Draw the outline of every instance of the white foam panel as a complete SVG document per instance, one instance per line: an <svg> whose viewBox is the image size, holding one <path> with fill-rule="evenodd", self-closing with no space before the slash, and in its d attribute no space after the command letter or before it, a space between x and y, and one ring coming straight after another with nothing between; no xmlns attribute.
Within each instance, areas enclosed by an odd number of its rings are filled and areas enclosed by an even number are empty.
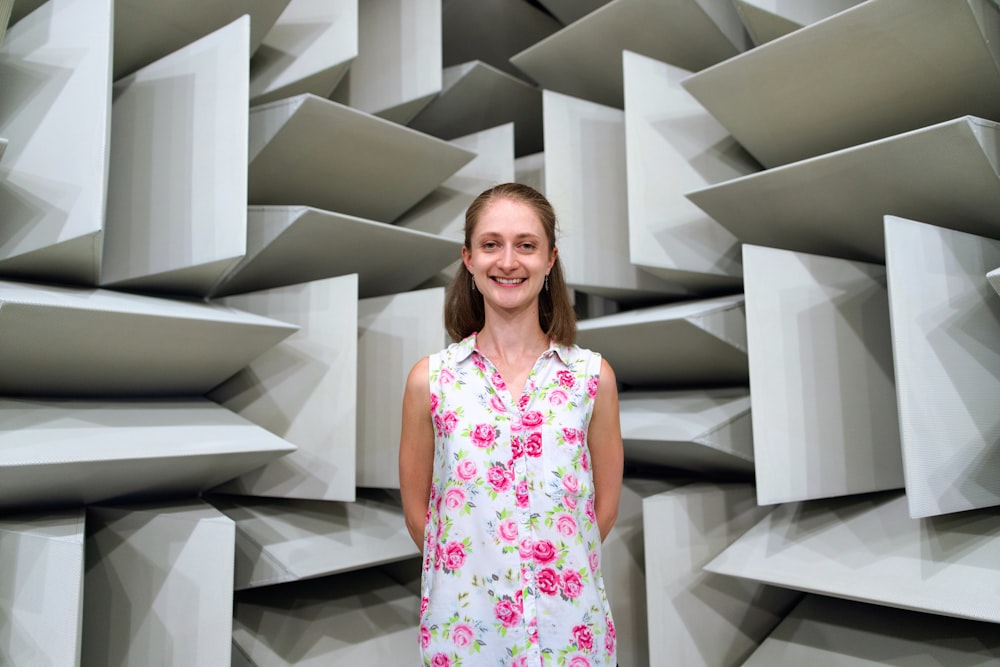
<svg viewBox="0 0 1000 667"><path fill-rule="evenodd" d="M950 665L1000 665L1000 638L995 624L964 620L810 595L800 602L742 666L745 667L770 667L774 665L827 665L831 667L865 667L883 664L911 667L927 664Z"/></svg>
<svg viewBox="0 0 1000 667"><path fill-rule="evenodd" d="M780 0L735 0L735 6L754 43L758 45L771 41L803 27L819 21L858 4L864 0L808 0L791 3L785 3Z"/></svg>
<svg viewBox="0 0 1000 667"><path fill-rule="evenodd" d="M231 649L235 523L204 502L195 500L170 504L88 508L82 651L83 664L120 665L147 663L153 655L159 664L216 667L230 663Z"/></svg>
<svg viewBox="0 0 1000 667"><path fill-rule="evenodd" d="M0 663L7 665L79 665L80 657L84 564L84 510L77 509L24 515L7 515L0 519L0 616L5 620L0 627Z"/></svg>
<svg viewBox="0 0 1000 667"><path fill-rule="evenodd" d="M1000 45L991 37L1000 11L990 0L927 4L917 8L905 0L871 0L692 75L683 84L765 167L773 167L905 132L968 114L991 118L1000 118L1000 75L995 64L1000 55Z"/></svg>
<svg viewBox="0 0 1000 667"><path fill-rule="evenodd" d="M9 395L112 396L201 395L247 365L249 361L294 332L295 326L224 307L191 301L170 300L103 290L44 286L0 281L0 327L4 332L0 346L0 392Z"/></svg>
<svg viewBox="0 0 1000 667"><path fill-rule="evenodd" d="M739 286L741 277L739 245L733 235L683 196L684 192L757 172L761 168L710 114L679 85L690 72L628 51L623 54L625 107L629 256L632 263L661 277L694 287L713 288Z"/></svg>
<svg viewBox="0 0 1000 667"><path fill-rule="evenodd" d="M325 665L370 664L389 667L409 667L420 662L417 638L420 601L419 592L412 592L376 568L317 580L244 591L237 594L234 616L234 652L238 649L246 663L255 667L317 667Z"/></svg>
<svg viewBox="0 0 1000 667"><path fill-rule="evenodd" d="M400 411L406 379L412 366L423 357L441 350L448 342L442 317L445 290L440 287L360 300L358 306L358 376L357 391L358 427L357 450L357 485L362 487L399 488L398 452L401 423Z"/></svg>
<svg viewBox="0 0 1000 667"><path fill-rule="evenodd" d="M245 55L249 50L250 18L245 16L115 83L113 91L113 115L107 211L101 284L133 289L204 295L246 252L247 135L248 65Z"/></svg>
<svg viewBox="0 0 1000 667"><path fill-rule="evenodd" d="M987 278L990 283L999 295L1000 293L1000 267L987 273Z"/></svg>
<svg viewBox="0 0 1000 667"><path fill-rule="evenodd" d="M1000 543L994 537L1000 529L1000 512L992 509L921 519L910 519L906 497L898 491L780 505L704 568L712 572L755 580L798 590L907 609L995 623L1000 622L1000 608L996 603L996 591L1000 589L1000 574L994 566L1000 556Z"/></svg>
<svg viewBox="0 0 1000 667"><path fill-rule="evenodd" d="M540 3L564 25L568 25L575 21L607 4L610 0L540 0Z"/></svg>
<svg viewBox="0 0 1000 667"><path fill-rule="evenodd" d="M885 270L883 266L753 246L743 246L748 351L758 503L767 504L901 488L904 484Z"/></svg>
<svg viewBox="0 0 1000 667"><path fill-rule="evenodd" d="M418 556L420 552L406 530L400 502L385 492L366 491L353 502L341 502L265 499L213 496L209 499L217 508L235 521L237 530L235 584L237 590L319 577L366 568L388 562Z"/></svg>
<svg viewBox="0 0 1000 667"><path fill-rule="evenodd" d="M4 138L0 137L0 158L2 158L4 153L5 152L8 145L8 140Z"/></svg>
<svg viewBox="0 0 1000 667"><path fill-rule="evenodd" d="M1000 123L965 117L732 180L686 194L692 201L746 243L880 263L884 261L883 215L890 213L972 233L1000 236L1000 166L994 146L1000 139Z"/></svg>
<svg viewBox="0 0 1000 667"><path fill-rule="evenodd" d="M0 270L4 275L96 285L98 278L105 203L110 115L112 0L53 0L10 27L0 50L0 87L4 99L0 111L0 134L11 142L0 167Z"/></svg>
<svg viewBox="0 0 1000 667"><path fill-rule="evenodd" d="M747 385L749 380L747 361L744 300L742 294L650 307L579 321L577 343L583 347L600 351L614 368L617 380L628 385L666 387L670 386Z"/></svg>
<svg viewBox="0 0 1000 667"><path fill-rule="evenodd" d="M445 139L452 139L507 123L514 123L516 155L523 155L541 151L543 147L542 124L542 92L535 86L481 61L473 61L446 68L443 73L443 90L407 124L412 128Z"/></svg>
<svg viewBox="0 0 1000 667"><path fill-rule="evenodd" d="M461 242L420 231L302 206L253 206L248 210L247 255L213 292L215 296L260 290L347 274L358 274L358 292L361 297L379 296L412 289L460 256Z"/></svg>
<svg viewBox="0 0 1000 667"><path fill-rule="evenodd" d="M1000 451L996 445L1000 420L994 398L1000 388L1000 324L1000 301L984 275L1000 263L1000 242L887 215L885 225L893 346L907 494L911 516L922 517L1000 504Z"/></svg>
<svg viewBox="0 0 1000 667"><path fill-rule="evenodd" d="M358 363L357 317L357 275L338 277L226 298L226 305L296 324L298 332L250 362L248 366L210 393L209 397L297 446L296 452L228 483L222 489L243 494L325 500L353 500L355 491L356 382Z"/></svg>
<svg viewBox="0 0 1000 667"><path fill-rule="evenodd" d="M366 0L358 3L358 52L346 75L331 95L331 99L365 112L377 115L393 122L405 124L442 89L442 0Z"/></svg>
<svg viewBox="0 0 1000 667"><path fill-rule="evenodd" d="M0 412L0 507L29 506L36 504L86 504L134 494L195 494L295 450L289 443L205 399L164 399L157 401L108 401L1 399Z"/></svg>
<svg viewBox="0 0 1000 667"><path fill-rule="evenodd" d="M382 222L391 222L472 159L474 155L449 143L352 108L309 94L305 94L250 108L250 132L249 203L265 205L305 205Z"/></svg>
<svg viewBox="0 0 1000 667"><path fill-rule="evenodd" d="M623 104L622 51L629 50L692 71L697 71L736 55L750 46L750 41L731 2L724 0L615 0L515 55L510 61L545 89L620 108Z"/></svg>
<svg viewBox="0 0 1000 667"><path fill-rule="evenodd" d="M312 93L322 97L329 96L349 68L351 63L358 54L358 0L291 0L264 38L263 42L253 55L250 74L250 98L253 105L299 94Z"/></svg>
<svg viewBox="0 0 1000 667"><path fill-rule="evenodd" d="M754 468L754 450L750 414L751 398L745 387L696 391L625 391L620 394L621 427L626 460L632 463L673 468L705 473L753 474Z"/></svg>
<svg viewBox="0 0 1000 667"><path fill-rule="evenodd" d="M545 194L554 207L560 226L559 244L567 282L572 288L608 298L625 299L647 297L656 294L684 294L688 290L634 267L629 260L628 209L624 111L546 90L543 94L543 105Z"/></svg>
<svg viewBox="0 0 1000 667"><path fill-rule="evenodd" d="M11 12L14 2L14 0L0 0L0 44L2 44L9 23Z"/></svg>
<svg viewBox="0 0 1000 667"><path fill-rule="evenodd" d="M703 571L703 567L767 514L768 509L756 506L753 485L696 483L645 498L642 508L650 666L657 667L680 664L689 666L736 665L762 641L800 597L798 593Z"/></svg>

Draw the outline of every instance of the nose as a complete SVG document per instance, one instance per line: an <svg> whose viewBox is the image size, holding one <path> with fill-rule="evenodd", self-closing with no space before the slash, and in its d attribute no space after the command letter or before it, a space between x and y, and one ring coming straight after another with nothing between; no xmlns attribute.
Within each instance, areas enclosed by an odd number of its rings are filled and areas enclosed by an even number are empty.
<svg viewBox="0 0 1000 667"><path fill-rule="evenodd" d="M511 245L504 246L504 248L499 259L498 265L502 270L507 271L514 269L517 265L517 258L514 247Z"/></svg>

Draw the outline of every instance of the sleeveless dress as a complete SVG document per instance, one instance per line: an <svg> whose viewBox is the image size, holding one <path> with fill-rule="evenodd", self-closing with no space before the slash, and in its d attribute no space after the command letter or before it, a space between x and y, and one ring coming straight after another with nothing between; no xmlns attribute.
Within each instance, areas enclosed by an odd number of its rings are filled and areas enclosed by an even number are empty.
<svg viewBox="0 0 1000 667"><path fill-rule="evenodd" d="M599 381L601 356L575 346L552 345L538 359L519 398L511 395L493 364L477 350L475 334L430 357L430 396L435 435L433 478L425 530L419 641L424 664L439 667L460 665L594 667L616 664L615 631L600 569L601 543L594 508L594 491L586 437Z"/></svg>

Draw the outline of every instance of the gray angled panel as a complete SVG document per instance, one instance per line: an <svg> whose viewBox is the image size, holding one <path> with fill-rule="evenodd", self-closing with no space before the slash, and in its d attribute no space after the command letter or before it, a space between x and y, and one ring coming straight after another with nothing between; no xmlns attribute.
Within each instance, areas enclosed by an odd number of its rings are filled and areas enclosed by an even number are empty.
<svg viewBox="0 0 1000 667"><path fill-rule="evenodd" d="M769 170L691 192L687 196L745 243L880 263L884 260L883 215L893 214L985 236L1000 234L1000 184L995 143L1000 140L1000 124L977 118L965 117Z"/></svg>
<svg viewBox="0 0 1000 667"><path fill-rule="evenodd" d="M733 473L752 474L754 470L754 451L750 414L750 394L744 387L699 391L625 391L620 394L621 425L626 460L633 463L661 466L707 473Z"/></svg>
<svg viewBox="0 0 1000 667"><path fill-rule="evenodd" d="M992 37L1000 10L991 0L914 3L904 0L871 0L697 73L683 84L765 167L773 167L901 133L969 114L989 118L1000 118L1000 45Z"/></svg>
<svg viewBox="0 0 1000 667"><path fill-rule="evenodd" d="M734 6L727 0L615 0L597 11L591 13L512 57L510 61L543 88L619 108L623 107L622 50L629 50L694 72L732 57L751 46Z"/></svg>
<svg viewBox="0 0 1000 667"><path fill-rule="evenodd" d="M771 41L801 28L824 19L858 4L864 0L800 0L794 3L784 3L780 0L735 0L735 5L748 32L756 45Z"/></svg>
<svg viewBox="0 0 1000 667"><path fill-rule="evenodd" d="M1000 303L984 274L1000 264L1000 242L887 215L885 225L893 346L907 494L911 516L920 517L1000 505L1000 448L997 437L1000 421L995 401L1000 385Z"/></svg>
<svg viewBox="0 0 1000 667"><path fill-rule="evenodd" d="M745 385L749 382L746 346L744 300L742 295L738 295L652 307L579 321L577 344L602 353L612 366L619 382L635 386L682 386Z"/></svg>
<svg viewBox="0 0 1000 667"><path fill-rule="evenodd" d="M251 108L250 114L249 203L266 205L304 205L383 222L391 222L473 158L473 154L439 139L310 94L306 94Z"/></svg>
<svg viewBox="0 0 1000 667"><path fill-rule="evenodd" d="M767 504L901 488L904 484L885 270L883 266L753 246L743 246L747 333L758 503Z"/></svg>
<svg viewBox="0 0 1000 667"><path fill-rule="evenodd" d="M2 45L6 30L8 26L12 8L13 8L14 0L0 0L0 45Z"/></svg>
<svg viewBox="0 0 1000 667"><path fill-rule="evenodd" d="M1000 267L987 273L987 278L995 290L1000 294Z"/></svg>
<svg viewBox="0 0 1000 667"><path fill-rule="evenodd" d="M540 0L540 3L564 25L568 25L607 4L610 0Z"/></svg>
<svg viewBox="0 0 1000 667"><path fill-rule="evenodd" d="M1000 589L1000 573L994 565L1000 560L1000 543L994 537L1000 529L1000 513L993 509L916 520L909 517L906 498L901 492L882 493L779 505L773 512L705 566L707 571L750 579L794 589L906 609L1000 623L1000 608L996 603L996 591Z"/></svg>
<svg viewBox="0 0 1000 667"><path fill-rule="evenodd" d="M425 232L301 206L254 206L249 208L247 223L247 255L213 292L213 297L277 287L348 274L358 274L358 294L363 298L411 290L460 257L461 242Z"/></svg>
<svg viewBox="0 0 1000 667"><path fill-rule="evenodd" d="M156 401L103 401L2 399L0 405L0 505L4 508L42 504L87 504L124 496L163 494L195 494L294 451L293 445L205 399L163 399Z"/></svg>
<svg viewBox="0 0 1000 667"><path fill-rule="evenodd" d="M109 291L32 285L0 281L0 326L4 333L0 343L0 392L9 395L110 396L201 395L230 376L254 358L295 331L295 326L230 309L192 301L176 301Z"/></svg>
<svg viewBox="0 0 1000 667"><path fill-rule="evenodd" d="M363 569L384 563L419 556L420 552L406 530L400 503L386 492L364 491L352 502L306 501L213 496L208 499L236 523L236 545L235 588L239 590Z"/></svg>

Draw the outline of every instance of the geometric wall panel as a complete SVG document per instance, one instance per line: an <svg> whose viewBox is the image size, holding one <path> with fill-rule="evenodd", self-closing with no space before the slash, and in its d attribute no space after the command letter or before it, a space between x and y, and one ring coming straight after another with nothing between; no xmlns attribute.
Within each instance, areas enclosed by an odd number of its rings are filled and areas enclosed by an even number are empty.
<svg viewBox="0 0 1000 667"><path fill-rule="evenodd" d="M317 577L364 568L395 560L419 556L420 552L405 529L401 507L386 492L364 491L355 502L341 502L265 499L212 496L209 500L236 523L236 545L235 588L239 590Z"/></svg>
<svg viewBox="0 0 1000 667"><path fill-rule="evenodd" d="M51 287L0 281L0 369L0 393L11 395L83 396L201 395L242 368L254 358L295 331L295 326L230 309L192 301L169 300L103 290Z"/></svg>
<svg viewBox="0 0 1000 667"><path fill-rule="evenodd" d="M754 43L758 45L771 41L803 27L819 21L860 3L863 0L799 0L793 3L784 3L780 0L735 0L735 6Z"/></svg>
<svg viewBox="0 0 1000 667"><path fill-rule="evenodd" d="M567 283L576 290L609 298L625 299L662 294L685 294L687 290L636 267L629 260L628 195L627 191L625 117L623 111L546 90L543 94L543 104L545 193L555 209L560 225L559 245Z"/></svg>
<svg viewBox="0 0 1000 667"><path fill-rule="evenodd" d="M910 519L905 496L900 492L881 493L778 505L772 513L704 567L711 572L747 578L799 590L908 609L996 623L1000 622L997 594L1000 589L1000 541L995 537L1000 531L1000 511L994 508L925 519Z"/></svg>
<svg viewBox="0 0 1000 667"><path fill-rule="evenodd" d="M735 473L752 474L754 470L754 456L750 412L750 396L744 387L699 391L625 391L620 394L621 423L625 457L628 462L710 473Z"/></svg>
<svg viewBox="0 0 1000 667"><path fill-rule="evenodd" d="M514 123L516 156L528 154L543 150L542 121L542 92L537 87L483 62L473 61L447 68L443 71L443 87L441 93L407 124L415 130L445 139L452 139L510 122Z"/></svg>
<svg viewBox="0 0 1000 667"><path fill-rule="evenodd" d="M442 0L363 0L358 3L357 38L358 52L348 71L329 98L337 102L396 123L406 124L442 89Z"/></svg>
<svg viewBox="0 0 1000 667"><path fill-rule="evenodd" d="M769 504L900 488L904 485L885 271L883 266L746 245L742 246L754 446L758 503Z"/></svg>
<svg viewBox="0 0 1000 667"><path fill-rule="evenodd" d="M84 575L84 511L79 509L19 516L10 514L0 519L0 619L0 665L79 665L81 638L80 634Z"/></svg>
<svg viewBox="0 0 1000 667"><path fill-rule="evenodd" d="M2 45L5 34L9 21L12 7L13 7L14 0L0 0L0 45Z"/></svg>
<svg viewBox="0 0 1000 667"><path fill-rule="evenodd" d="M511 62L527 74L543 88L622 109L622 50L630 50L693 72L737 55L751 45L737 13L730 0L616 0L605 7L586 16L512 57Z"/></svg>
<svg viewBox="0 0 1000 667"><path fill-rule="evenodd" d="M359 487L399 489L398 457L402 399L407 377L412 366L425 356L439 351L449 343L443 320L445 289L438 287L388 296L359 300L357 342L358 347L357 418L357 483Z"/></svg>
<svg viewBox="0 0 1000 667"><path fill-rule="evenodd" d="M771 509L757 506L753 486L749 484L719 484L697 483L643 499L643 520L650 665L656 667L672 665L699 666L738 665L767 635L799 597L798 593L704 571L702 567L764 517Z"/></svg>
<svg viewBox="0 0 1000 667"><path fill-rule="evenodd" d="M925 665L1000 665L1000 634L996 625L896 609L844 600L807 595L742 666L747 667L772 667L776 665L825 665L831 667L860 667L878 664L888 664L906 667Z"/></svg>
<svg viewBox="0 0 1000 667"><path fill-rule="evenodd" d="M600 351L613 367L618 380L626 385L641 386L681 386L748 385L748 369L744 301L743 294L710 299L682 302L623 312L579 321L577 342L580 346Z"/></svg>
<svg viewBox="0 0 1000 667"><path fill-rule="evenodd" d="M965 117L740 178L686 194L690 199L745 243L880 263L884 261L883 215L889 214L912 218L960 231L991 236L1000 235L1000 163L995 146L1000 140L1000 123Z"/></svg>
<svg viewBox="0 0 1000 667"><path fill-rule="evenodd" d="M82 665L125 665L152 664L216 667L230 663L231 649L235 523L204 502L192 501L180 503L88 508L82 654Z"/></svg>
<svg viewBox="0 0 1000 667"><path fill-rule="evenodd" d="M256 0L252 3L238 2L205 2L201 0L158 0L152 3L145 0L115 0L114 15L115 22L114 43L114 81L181 48L238 19L243 15L249 15L251 27L248 56L261 44L265 36L289 3L289 0Z"/></svg>
<svg viewBox="0 0 1000 667"><path fill-rule="evenodd" d="M326 98L332 92L358 53L358 0L292 0L267 34L251 60L250 87L250 101L255 105L298 94L312 93Z"/></svg>
<svg viewBox="0 0 1000 667"><path fill-rule="evenodd" d="M250 161L248 185L250 203L265 205L304 205L381 222L391 222L475 156L444 141L311 94L305 94L250 108Z"/></svg>
<svg viewBox="0 0 1000 667"><path fill-rule="evenodd" d="M627 149L629 245L631 262L652 273L692 287L731 287L740 285L741 274L738 243L733 235L683 196L686 191L740 177L759 170L759 166L678 82L689 72L626 50L623 54L625 93L625 128Z"/></svg>
<svg viewBox="0 0 1000 667"><path fill-rule="evenodd" d="M5 508L43 504L85 504L133 494L184 493L195 494L294 451L292 445L205 399L111 402L107 401L0 399L0 506Z"/></svg>
<svg viewBox="0 0 1000 667"><path fill-rule="evenodd" d="M540 0L540 3L563 24L567 25L598 9L609 2L609 0Z"/></svg>
<svg viewBox="0 0 1000 667"><path fill-rule="evenodd" d="M248 66L245 55L249 49L250 17L245 16L115 83L107 212L101 285L202 296L246 253L247 134Z"/></svg>
<svg viewBox="0 0 1000 667"><path fill-rule="evenodd" d="M992 286L999 295L1000 293L1000 267L987 273L987 278Z"/></svg>
<svg viewBox="0 0 1000 667"><path fill-rule="evenodd" d="M397 226L302 206L254 206L249 208L247 223L247 255L213 291L213 297L271 288L321 279L336 275L357 274L358 297L378 296L412 289L460 256L461 242Z"/></svg>
<svg viewBox="0 0 1000 667"><path fill-rule="evenodd" d="M1000 301L984 275L1000 264L1000 242L887 215L885 229L892 334L907 496L912 517L924 517L1000 504L1000 416L996 399L1000 391Z"/></svg>
<svg viewBox="0 0 1000 667"><path fill-rule="evenodd" d="M104 218L111 106L110 91L112 0L53 0L10 28L0 49L0 134L10 142L0 169L0 271L3 275L95 285L100 267L100 241Z"/></svg>
<svg viewBox="0 0 1000 667"><path fill-rule="evenodd" d="M871 0L699 72L684 81L684 85L752 155L769 168L905 132L965 115L1000 119L1000 45L994 37L1000 9L989 0L913 4L907 0Z"/></svg>
<svg viewBox="0 0 1000 667"><path fill-rule="evenodd" d="M233 640L233 651L243 663L255 667L315 667L339 665L377 665L381 667L411 667L420 662L417 639L420 602L419 592L412 592L376 568L325 578L243 591L236 595Z"/></svg>
<svg viewBox="0 0 1000 667"><path fill-rule="evenodd" d="M5 151L8 145L8 140L3 138L0 138L0 158L2 158Z"/></svg>
<svg viewBox="0 0 1000 667"><path fill-rule="evenodd" d="M354 500L355 487L357 340L357 278L354 274L225 298L222 302L231 307L294 323L300 330L249 363L247 367L210 392L208 397L297 446L297 451L224 485L220 490L241 494L325 500Z"/></svg>

